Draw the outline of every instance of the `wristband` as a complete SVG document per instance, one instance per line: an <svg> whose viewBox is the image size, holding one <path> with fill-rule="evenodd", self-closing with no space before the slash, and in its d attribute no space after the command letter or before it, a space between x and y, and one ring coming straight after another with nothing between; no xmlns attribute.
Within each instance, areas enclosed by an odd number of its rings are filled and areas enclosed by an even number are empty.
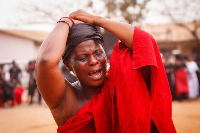
<svg viewBox="0 0 200 133"><path fill-rule="evenodd" d="M63 22L68 24L70 30L70 28L71 28L68 22L63 20L59 20L57 23Z"/></svg>
<svg viewBox="0 0 200 133"><path fill-rule="evenodd" d="M60 20L63 18L67 18L72 21L73 25L75 25L75 24L72 18L68 17L61 17Z"/></svg>

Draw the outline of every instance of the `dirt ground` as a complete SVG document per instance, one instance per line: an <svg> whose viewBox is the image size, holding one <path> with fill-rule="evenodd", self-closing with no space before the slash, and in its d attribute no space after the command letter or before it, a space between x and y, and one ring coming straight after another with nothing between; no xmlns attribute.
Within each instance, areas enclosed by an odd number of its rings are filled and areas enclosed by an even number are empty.
<svg viewBox="0 0 200 133"><path fill-rule="evenodd" d="M26 104L18 106L16 106L13 108L10 107L0 108L0 133L56 133L57 127L51 114L48 108L45 106L34 104L30 106ZM197 99L192 101L187 101L179 102L177 101L173 102L173 120L178 133L200 133L200 98Z"/></svg>
<svg viewBox="0 0 200 133"><path fill-rule="evenodd" d="M182 102L174 101L172 105L172 114L173 120L178 133L200 133L200 98L198 98L198 99L190 101L187 100Z"/></svg>

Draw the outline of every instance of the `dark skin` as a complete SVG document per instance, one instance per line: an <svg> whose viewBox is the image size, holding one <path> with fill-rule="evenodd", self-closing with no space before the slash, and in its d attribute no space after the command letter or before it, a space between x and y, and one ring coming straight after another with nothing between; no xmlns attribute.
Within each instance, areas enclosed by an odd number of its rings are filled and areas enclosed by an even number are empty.
<svg viewBox="0 0 200 133"><path fill-rule="evenodd" d="M106 55L104 49L98 44L96 44L93 40L89 40L84 42L83 42L76 47L73 51L71 56L70 57L70 61L68 61L65 63L68 69L74 72L74 73L79 80L80 84L81 82L81 87L82 87L85 94L91 98L88 99L91 99L96 91L96 90L100 88L104 81L106 72ZM92 94L92 95L90 94L91 92Z"/></svg>
<svg viewBox="0 0 200 133"><path fill-rule="evenodd" d="M103 85L106 73L106 57L103 48L92 40L85 41L78 45L73 51L69 60L65 64L67 68L75 73L80 82L83 94L77 94L74 88L69 82L65 80L58 66L60 60L64 51L69 31L69 26L65 23L58 23L53 30L45 40L42 45L40 49L36 63L36 68L35 73L36 77L37 85L45 101L49 107L56 122L58 126L62 126L68 119L76 114L77 110L84 106L94 95L99 88ZM125 44L128 48L132 49L133 42L132 38L133 38L134 27L129 24L117 22L104 18L87 13L82 10L78 10L70 14L70 17L74 19L75 24L83 22L94 24L104 28L109 31L113 34ZM142 67L140 70L144 77L145 81L149 81L150 77L150 67ZM71 27L73 23L68 19L64 18L65 21L67 21Z"/></svg>

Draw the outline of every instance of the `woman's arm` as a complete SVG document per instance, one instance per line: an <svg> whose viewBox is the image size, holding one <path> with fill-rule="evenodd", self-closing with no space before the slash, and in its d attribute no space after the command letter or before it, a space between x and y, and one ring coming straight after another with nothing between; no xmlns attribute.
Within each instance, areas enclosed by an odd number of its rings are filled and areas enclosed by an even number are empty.
<svg viewBox="0 0 200 133"><path fill-rule="evenodd" d="M44 41L41 46L39 52L36 63L36 67L35 74L36 78L37 86L44 99L48 105L50 109L54 109L53 108L58 106L61 101L63 100L65 93L65 86L69 86L69 83L65 84L65 80L59 68L58 64L60 60L65 49L67 39L69 30L69 26L65 23L61 22L57 24L53 30ZM72 23L70 20L66 19L66 20L72 27Z"/></svg>
<svg viewBox="0 0 200 133"><path fill-rule="evenodd" d="M114 35L128 47L132 49L133 42L133 38L134 26L131 25L126 23L119 22L113 21L109 19L94 15L88 13L82 10L78 10L70 14L70 17L74 19L80 20L86 23L89 23L102 27L110 32Z"/></svg>

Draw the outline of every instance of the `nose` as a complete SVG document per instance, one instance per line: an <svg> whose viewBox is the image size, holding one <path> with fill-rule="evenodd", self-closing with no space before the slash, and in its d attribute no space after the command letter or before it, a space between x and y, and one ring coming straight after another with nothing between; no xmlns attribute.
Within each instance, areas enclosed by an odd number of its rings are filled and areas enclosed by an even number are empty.
<svg viewBox="0 0 200 133"><path fill-rule="evenodd" d="M93 54L90 58L89 63L89 65L93 66L99 63L99 62L95 56Z"/></svg>

